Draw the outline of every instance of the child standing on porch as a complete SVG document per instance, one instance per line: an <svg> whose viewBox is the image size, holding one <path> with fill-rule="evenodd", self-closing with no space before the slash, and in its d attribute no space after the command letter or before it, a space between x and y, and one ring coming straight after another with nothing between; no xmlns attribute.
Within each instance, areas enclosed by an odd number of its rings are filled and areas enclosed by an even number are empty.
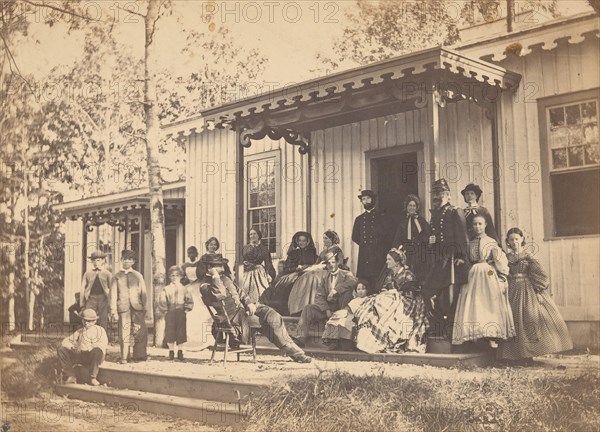
<svg viewBox="0 0 600 432"><path fill-rule="evenodd" d="M186 313L193 309L193 299L185 286L181 284L181 279L183 274L179 266L175 265L169 268L168 276L171 282L161 293L159 299L159 308L162 313L166 313L165 318L165 340L169 349L169 360L173 360L176 346L178 350L177 356L178 360L183 361L183 346L187 339Z"/></svg>
<svg viewBox="0 0 600 432"><path fill-rule="evenodd" d="M133 341L132 361L147 361L147 350L148 334L145 320L147 297L146 286L142 274L132 268L135 262L136 252L129 250L122 250L121 263L122 269L113 276L110 292L110 307L112 319L119 321L119 336L121 352L120 364L128 363L129 349Z"/></svg>

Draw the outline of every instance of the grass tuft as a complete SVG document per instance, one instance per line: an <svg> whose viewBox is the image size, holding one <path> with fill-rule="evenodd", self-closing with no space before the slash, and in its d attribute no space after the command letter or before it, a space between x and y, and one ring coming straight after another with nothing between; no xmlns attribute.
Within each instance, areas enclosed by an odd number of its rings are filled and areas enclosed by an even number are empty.
<svg viewBox="0 0 600 432"><path fill-rule="evenodd" d="M600 378L596 373L577 377L554 376L550 373L533 378L518 370L488 370L482 378L463 378L443 379L426 377L394 378L379 376L355 376L345 372L336 372L319 377L305 377L294 380L283 386L274 387L253 402L254 409L247 421L247 432L259 432L354 431L358 432L427 431L560 431L597 432L600 427L596 409L600 404Z"/></svg>
<svg viewBox="0 0 600 432"><path fill-rule="evenodd" d="M15 351L13 357L18 361L2 367L2 377L0 385L3 397L7 397L13 400L19 400L39 396L43 393L53 392L56 377L55 372L59 365L55 346L48 344L32 350Z"/></svg>

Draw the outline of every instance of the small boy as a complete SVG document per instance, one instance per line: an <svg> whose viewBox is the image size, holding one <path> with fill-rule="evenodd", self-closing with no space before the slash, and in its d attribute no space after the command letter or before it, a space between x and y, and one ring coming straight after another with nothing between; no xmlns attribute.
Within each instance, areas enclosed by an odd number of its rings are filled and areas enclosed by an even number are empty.
<svg viewBox="0 0 600 432"><path fill-rule="evenodd" d="M173 360L175 348L178 347L177 358L179 361L183 361L183 346L187 339L186 313L193 309L193 299L185 286L181 284L181 280L183 273L177 264L169 268L168 274L171 282L161 293L159 299L159 309L162 313L166 313L165 318L165 340L169 349L169 360Z"/></svg>
<svg viewBox="0 0 600 432"><path fill-rule="evenodd" d="M75 295L75 303L71 305L68 309L69 315L69 322L73 328L77 328L81 327L81 322L80 313L81 309L80 302L80 294L78 291Z"/></svg>

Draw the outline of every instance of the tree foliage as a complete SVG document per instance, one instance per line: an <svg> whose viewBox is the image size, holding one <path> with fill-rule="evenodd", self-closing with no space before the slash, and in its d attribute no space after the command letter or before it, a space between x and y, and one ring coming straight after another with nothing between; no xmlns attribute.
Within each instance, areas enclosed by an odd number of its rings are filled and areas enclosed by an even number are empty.
<svg viewBox="0 0 600 432"><path fill-rule="evenodd" d="M342 36L333 42L333 55L317 55L321 65L315 72L321 74L331 71L365 65L388 58L436 46L446 46L454 44L460 40L459 28L465 25L506 18L507 8L513 0L472 0L464 2L445 0L400 1L396 0L381 0L376 2L369 0L356 0L356 10L350 9L347 13L348 24L344 28ZM556 0L533 0L523 7L527 10L543 11L554 17L558 13Z"/></svg>

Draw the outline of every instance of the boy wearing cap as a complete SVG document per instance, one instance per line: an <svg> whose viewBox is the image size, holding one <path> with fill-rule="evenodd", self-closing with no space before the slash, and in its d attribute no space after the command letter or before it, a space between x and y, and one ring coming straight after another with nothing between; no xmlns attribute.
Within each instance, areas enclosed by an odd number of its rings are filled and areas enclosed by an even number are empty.
<svg viewBox="0 0 600 432"><path fill-rule="evenodd" d="M110 272L104 269L106 255L100 251L94 251L88 258L92 263L92 269L86 272L83 276L80 293L80 302L81 310L92 309L97 312L99 325L108 331L109 294L112 276Z"/></svg>
<svg viewBox="0 0 600 432"><path fill-rule="evenodd" d="M254 303L244 292L237 287L225 272L225 265L227 261L221 254L211 254L205 261L208 267L207 277L211 279L211 283L205 282L200 287L201 294L204 302L210 304L221 301L224 308L236 328L241 329L246 315L257 317L261 326L261 332L271 342L294 361L300 363L309 363L313 360L306 355L302 349L296 345L288 333L281 315L270 307L259 303ZM232 345L240 341L233 341Z"/></svg>
<svg viewBox="0 0 600 432"><path fill-rule="evenodd" d="M131 341L133 344L132 361L145 361L147 357L147 343L148 335L145 319L147 299L147 293L145 284L142 274L132 268L135 261L136 253L131 250L123 250L121 258L122 269L113 276L110 293L110 309L112 318L119 321L119 336L121 352L121 363L127 363Z"/></svg>
<svg viewBox="0 0 600 432"><path fill-rule="evenodd" d="M183 361L183 346L187 339L186 313L192 310L194 305L192 297L185 286L181 284L181 279L183 274L179 266L175 265L170 267L168 273L171 283L164 288L159 297L159 303L158 307L161 312L165 314L165 340L168 345L169 351L169 360L174 360L174 355L175 347L179 348L177 355L178 360Z"/></svg>
<svg viewBox="0 0 600 432"><path fill-rule="evenodd" d="M108 342L107 334L104 328L96 324L99 319L95 311L91 309L85 309L81 315L83 326L71 335L64 339L57 351L58 356L64 376L66 384L73 384L77 382L75 376L74 365L80 364L86 367L90 370L90 383L94 386L100 385L96 378L99 370L99 366L103 363Z"/></svg>
<svg viewBox="0 0 600 432"><path fill-rule="evenodd" d="M358 197L365 211L355 219L352 234L352 241L359 246L358 262L356 276L359 278L367 280L372 290L377 290L376 281L382 269L385 265L386 252L390 249L393 233L388 232L388 221L383 215L375 210L376 194L371 190L363 190Z"/></svg>

